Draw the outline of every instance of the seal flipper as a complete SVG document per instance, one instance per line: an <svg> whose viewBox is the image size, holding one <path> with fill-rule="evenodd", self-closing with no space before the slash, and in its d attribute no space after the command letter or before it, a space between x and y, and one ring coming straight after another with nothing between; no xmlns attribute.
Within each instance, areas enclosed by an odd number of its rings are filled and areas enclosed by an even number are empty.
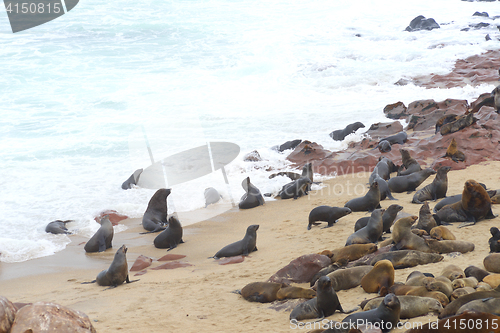
<svg viewBox="0 0 500 333"><path fill-rule="evenodd" d="M80 284L90 284L95 283L98 281L96 280L92 280L94 281L87 282L83 282Z"/></svg>
<svg viewBox="0 0 500 333"><path fill-rule="evenodd" d="M102 252L106 250L106 243L104 235L101 235L98 241L99 247L98 252Z"/></svg>
<svg viewBox="0 0 500 333"><path fill-rule="evenodd" d="M129 275L127 275L125 282L127 283L131 283L139 281L141 279L138 279L130 281L129 279Z"/></svg>

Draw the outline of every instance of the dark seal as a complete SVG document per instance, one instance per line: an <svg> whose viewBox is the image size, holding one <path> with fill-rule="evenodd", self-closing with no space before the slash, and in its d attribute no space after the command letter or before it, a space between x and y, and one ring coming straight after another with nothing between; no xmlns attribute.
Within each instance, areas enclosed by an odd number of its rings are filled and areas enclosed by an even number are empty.
<svg viewBox="0 0 500 333"><path fill-rule="evenodd" d="M246 177L242 182L242 186L246 193L242 196L239 205L239 209L248 209L256 207L264 204L264 199L259 189L252 184L249 177Z"/></svg>
<svg viewBox="0 0 500 333"><path fill-rule="evenodd" d="M404 149L400 149L400 151L402 158L402 162L403 164L397 174L399 176L409 175L415 172L421 171L422 170L420 164L413 158L411 156L408 150Z"/></svg>
<svg viewBox="0 0 500 333"><path fill-rule="evenodd" d="M409 192L413 191L423 182L431 175L437 172L430 168L426 168L418 172L413 173L409 175L403 176L399 176L391 178L388 182L389 188L392 192L399 193L405 192L405 191Z"/></svg>
<svg viewBox="0 0 500 333"><path fill-rule="evenodd" d="M379 190L380 194L380 199L381 201L386 199L387 198L390 200L398 200L393 197L388 185L387 181L380 177L378 173L374 171L370 177L370 179L372 179L378 183ZM373 181L370 181L370 185L371 183Z"/></svg>
<svg viewBox="0 0 500 333"><path fill-rule="evenodd" d="M115 254L113 261L108 269L100 272L97 276L96 281L98 285L103 286L109 286L116 287L124 283L124 282L128 283L135 282L129 280L128 271L128 267L127 263L126 256L127 249L125 245L122 245Z"/></svg>
<svg viewBox="0 0 500 333"><path fill-rule="evenodd" d="M143 169L137 169L123 184L122 182L121 188L125 190L133 188L132 187L132 185L136 185L142 172L143 172Z"/></svg>
<svg viewBox="0 0 500 333"><path fill-rule="evenodd" d="M336 141L340 141L344 140L347 135L354 133L360 128L364 128L366 126L360 122L356 122L346 126L343 130L336 130L332 132L329 134L332 139Z"/></svg>
<svg viewBox="0 0 500 333"><path fill-rule="evenodd" d="M309 221L307 229L310 230L312 225L316 225L320 224L316 221L323 221L328 223L328 226L324 228L333 226L333 224L337 222L338 219L351 213L350 209L346 207L333 207L324 205L316 207L310 212L309 217Z"/></svg>
<svg viewBox="0 0 500 333"><path fill-rule="evenodd" d="M380 193L378 183L374 181L375 182L371 183L369 191L362 197L352 199L347 202L344 207L350 208L352 212L366 211L370 212L377 208L380 208Z"/></svg>
<svg viewBox="0 0 500 333"><path fill-rule="evenodd" d="M171 216L168 221L168 227L159 234L154 240L154 246L161 249L168 248L170 250L174 249L179 243L184 243L182 239L183 234L183 230L181 225L179 221L175 216Z"/></svg>
<svg viewBox="0 0 500 333"><path fill-rule="evenodd" d="M66 223L73 222L73 220L64 220L66 221L59 220L58 220L48 223L45 229L46 233L59 234L71 234L66 227Z"/></svg>
<svg viewBox="0 0 500 333"><path fill-rule="evenodd" d="M260 225L250 225L247 229L244 238L241 240L230 244L224 247L215 254L214 257L216 259L224 257L231 257L241 255L247 256L250 252L257 251L256 243L256 239L257 235L256 232Z"/></svg>
<svg viewBox="0 0 500 333"><path fill-rule="evenodd" d="M384 180L389 180L390 178L390 173L395 172L399 169L398 168L391 160L386 157L380 157L378 162L376 166L377 172Z"/></svg>
<svg viewBox="0 0 500 333"><path fill-rule="evenodd" d="M443 166L438 169L437 174L435 178L432 183L427 185L421 189L417 191L413 197L412 202L420 204L427 200L435 200L446 197L448 186L448 181L447 174L452 168L448 166Z"/></svg>
<svg viewBox="0 0 500 333"><path fill-rule="evenodd" d="M101 226L92 237L85 245L84 248L86 252L101 252L107 249L112 247L112 240L114 235L114 231L113 226L108 217L108 214L102 218L100 222Z"/></svg>
<svg viewBox="0 0 500 333"><path fill-rule="evenodd" d="M386 233L391 233L390 229L392 226L394 222L399 211L403 210L403 206L397 205L398 204L394 204L389 206L383 214L382 216L383 226L383 232ZM370 218L371 217L362 217L356 221L354 230L357 231L366 226Z"/></svg>
<svg viewBox="0 0 500 333"><path fill-rule="evenodd" d="M279 194L282 199L289 199L291 198L296 199L300 196L308 194L308 190L312 182L308 177L302 177L297 180L290 183L284 185Z"/></svg>
<svg viewBox="0 0 500 333"><path fill-rule="evenodd" d="M386 209L375 209L372 213L370 218L366 226L360 229L352 234L347 238L345 246L355 244L359 244L376 243L380 238L383 232L383 223L382 216Z"/></svg>
<svg viewBox="0 0 500 333"><path fill-rule="evenodd" d="M488 241L490 249L490 252L500 252L500 231L499 229L495 227L491 227L490 230L490 232L492 236Z"/></svg>
<svg viewBox="0 0 500 333"><path fill-rule="evenodd" d="M150 232L157 232L165 229L165 225L167 224L167 196L171 193L171 189L162 188L157 190L151 198L142 219L142 224L144 229Z"/></svg>

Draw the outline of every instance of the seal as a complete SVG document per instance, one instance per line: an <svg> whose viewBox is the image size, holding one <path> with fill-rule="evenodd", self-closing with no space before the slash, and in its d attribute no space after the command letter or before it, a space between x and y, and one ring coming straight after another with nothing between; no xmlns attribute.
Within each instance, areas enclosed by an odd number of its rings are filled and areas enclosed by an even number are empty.
<svg viewBox="0 0 500 333"><path fill-rule="evenodd" d="M414 267L418 265L424 265L430 263L435 263L443 260L444 256L434 253L426 253L421 251L409 250L401 250L397 251L392 251L385 253L378 254L371 259L370 264L375 263L380 260L390 260L393 265L395 269L399 269L411 267Z"/></svg>
<svg viewBox="0 0 500 333"><path fill-rule="evenodd" d="M458 288L453 291L449 298L450 298L450 301L452 301L458 298L468 294L472 293L476 291L475 289L470 287L465 287L467 288ZM491 286L490 289L491 291Z"/></svg>
<svg viewBox="0 0 500 333"><path fill-rule="evenodd" d="M347 135L354 133L360 128L364 128L366 126L360 122L356 122L346 126L345 129L332 131L329 135L333 140L338 141L343 141Z"/></svg>
<svg viewBox="0 0 500 333"><path fill-rule="evenodd" d="M417 225L414 228L424 230L428 233L435 227L437 226L437 224L432 215L430 211L429 204L426 202L424 202L419 211L419 217Z"/></svg>
<svg viewBox="0 0 500 333"><path fill-rule="evenodd" d="M47 224L45 230L47 233L58 234L73 234L66 229L66 224L70 222L72 222L75 220L66 220L64 221L60 220L56 220Z"/></svg>
<svg viewBox="0 0 500 333"><path fill-rule="evenodd" d="M458 309L456 314L459 315L467 311L473 312L472 311L485 313L496 314L500 313L500 298L489 298L487 299L475 300L465 304Z"/></svg>
<svg viewBox="0 0 500 333"><path fill-rule="evenodd" d="M385 211L382 216L383 226L383 233L391 233L390 228L391 228L396 217L399 211L400 211L404 208L402 206L395 204L393 204L388 207ZM362 217L356 221L354 229L355 232L366 226L370 218L371 217Z"/></svg>
<svg viewBox="0 0 500 333"><path fill-rule="evenodd" d="M381 156L379 159L379 161L375 167L379 176L385 180L389 180L390 178L390 173L398 171L398 167L389 159L387 157Z"/></svg>
<svg viewBox="0 0 500 333"><path fill-rule="evenodd" d="M350 262L359 259L367 254L373 253L377 250L377 246L371 242L366 244L355 244L336 249L332 251L332 258L331 256L332 263L339 262L346 260Z"/></svg>
<svg viewBox="0 0 500 333"><path fill-rule="evenodd" d="M230 244L224 247L215 254L213 258L217 259L224 257L229 257L241 255L246 256L250 253L257 250L256 243L256 239L257 235L256 232L260 225L250 225L247 229L244 238L241 240Z"/></svg>
<svg viewBox="0 0 500 333"><path fill-rule="evenodd" d="M150 200L147 207L142 219L142 224L144 229L150 232L158 232L165 229L165 225L167 224L167 196L171 193L171 189L162 188L157 190Z"/></svg>
<svg viewBox="0 0 500 333"><path fill-rule="evenodd" d="M484 282L479 282L476 288L475 287L475 291L488 291L493 289L488 283Z"/></svg>
<svg viewBox="0 0 500 333"><path fill-rule="evenodd" d="M490 252L500 252L500 231L499 229L495 227L491 227L490 230L490 232L492 236L488 241L490 249Z"/></svg>
<svg viewBox="0 0 500 333"><path fill-rule="evenodd" d="M496 108L496 112L499 113L500 113L500 85L493 90L491 94L494 100L494 107Z"/></svg>
<svg viewBox="0 0 500 333"><path fill-rule="evenodd" d="M337 310L343 313L350 313L343 310L337 295L332 286L332 282L328 276L323 276L318 280L317 285L316 297L298 305L292 311L290 315L290 320L299 320L319 318L324 318L330 316Z"/></svg>
<svg viewBox="0 0 500 333"><path fill-rule="evenodd" d="M453 138L448 147L446 153L443 157L444 158L450 158L455 162L462 162L466 160L466 157L464 153L458 150L457 145L455 138Z"/></svg>
<svg viewBox="0 0 500 333"><path fill-rule="evenodd" d="M296 199L301 196L308 194L308 189L312 182L308 177L302 177L297 180L287 184L283 186L279 194L282 199L289 199L291 198Z"/></svg>
<svg viewBox="0 0 500 333"><path fill-rule="evenodd" d="M436 204L434 208L434 212L438 211L445 206L451 204L455 203L462 200L462 194L457 194L459 195L455 195L444 198ZM495 196L497 191L493 191L487 190L487 192L491 199ZM486 186L483 184L479 183L482 187L486 190ZM492 202L493 204L493 199Z"/></svg>
<svg viewBox="0 0 500 333"><path fill-rule="evenodd" d="M184 242L182 239L183 234L183 230L179 220L175 216L171 216L168 221L168 227L159 234L154 240L154 246L161 249L168 248L168 252L169 251L175 248L179 244Z"/></svg>
<svg viewBox="0 0 500 333"><path fill-rule="evenodd" d="M452 169L448 166L443 166L438 169L436 176L432 183L427 185L421 189L417 191L413 197L412 202L420 204L427 200L435 200L446 197L448 185L447 173Z"/></svg>
<svg viewBox="0 0 500 333"><path fill-rule="evenodd" d="M108 215L105 215L101 220L101 226L85 245L84 248L87 253L92 252L101 252L107 249L112 247L112 240L114 235L114 231L113 226L109 219Z"/></svg>
<svg viewBox="0 0 500 333"><path fill-rule="evenodd" d="M205 202L205 209L208 205L217 203L222 197L216 189L212 187L208 187L210 188L206 188L204 192Z"/></svg>
<svg viewBox="0 0 500 333"><path fill-rule="evenodd" d="M397 297L400 302L401 306L400 319L408 319L428 314L430 312L434 312L439 313L443 308L440 302L434 298L408 295L399 295ZM378 297L373 299L366 303L363 309L365 311L371 310L377 308L383 300L383 297Z"/></svg>
<svg viewBox="0 0 500 333"><path fill-rule="evenodd" d="M311 182L311 184L308 184L306 191L302 190L301 195L305 195L308 193L305 193L311 190L311 185L314 181L314 175L313 171L312 164L311 162L304 164L301 177L309 178L309 179Z"/></svg>
<svg viewBox="0 0 500 333"><path fill-rule="evenodd" d="M244 299L248 301L255 302L266 303L275 301L277 298L277 292L284 286L280 283L270 282L253 282L248 284L242 288L240 293Z"/></svg>
<svg viewBox="0 0 500 333"><path fill-rule="evenodd" d="M370 293L378 293L382 287L390 288L394 283L394 268L390 260L381 260L376 262L371 271L366 274L361 280L361 286L365 292Z"/></svg>
<svg viewBox="0 0 500 333"><path fill-rule="evenodd" d="M495 298L500 298L500 292L498 291L498 287L490 291L480 291L465 295L454 300L447 305L439 315L438 318L441 319L451 316L455 315L459 308L463 305L471 301L478 299L483 299L492 297Z"/></svg>
<svg viewBox="0 0 500 333"><path fill-rule="evenodd" d="M420 251L430 253L434 252L427 244L425 240L411 232L411 227L417 218L416 216L409 216L400 219L394 223L392 234L392 238L394 243L397 250L402 250L404 249Z"/></svg>
<svg viewBox="0 0 500 333"><path fill-rule="evenodd" d="M387 197L391 200L398 200L393 197L388 185L388 183L381 177L380 177L378 173L374 170L373 174L372 172L373 177L371 175L370 178L371 179L373 178L373 181L370 180L370 185L375 180L378 184L380 195L380 199L381 201L386 199Z"/></svg>
<svg viewBox="0 0 500 333"><path fill-rule="evenodd" d="M490 197L484 188L480 184L473 180L467 180L465 183L461 201L455 203L441 208L434 216L439 225L442 222L467 222L460 225L462 226L471 225L483 219L491 219L495 217L492 212L491 207L491 201Z"/></svg>
<svg viewBox="0 0 500 333"><path fill-rule="evenodd" d="M408 193L413 191L423 182L431 175L437 173L431 168L427 168L420 171L404 176L397 176L392 178L388 181L389 189L393 192L397 193L401 193L407 191Z"/></svg>
<svg viewBox="0 0 500 333"><path fill-rule="evenodd" d="M455 240L456 238L450 230L444 226L438 226L431 229L429 235L433 238L439 240Z"/></svg>
<svg viewBox="0 0 500 333"><path fill-rule="evenodd" d="M350 315L343 319L342 322L348 322L350 326L353 325L357 328L357 323L361 322L366 323L371 323L371 325L381 328L382 332L387 333L398 324L400 318L401 306L400 302L396 295L390 293L385 296L383 300L377 308L371 310L359 312Z"/></svg>
<svg viewBox="0 0 500 333"><path fill-rule="evenodd" d="M242 196L239 205L239 209L248 209L256 207L260 205L264 205L264 199L259 189L252 184L249 177L246 177L242 182L242 186L246 193Z"/></svg>
<svg viewBox="0 0 500 333"><path fill-rule="evenodd" d="M382 215L385 211L385 209L377 209L372 212L370 219L365 227L355 232L349 236L346 242L345 246L355 244L376 243L382 235L383 231L383 226Z"/></svg>
<svg viewBox="0 0 500 333"><path fill-rule="evenodd" d="M403 131L402 131L398 133L390 136L388 137L382 138L379 142L384 140L389 142L391 145L396 144L404 144L407 140L407 133Z"/></svg>
<svg viewBox="0 0 500 333"><path fill-rule="evenodd" d="M383 141L380 141L376 148L378 148L381 153L383 153L390 152L392 149L391 143L390 142L386 140L381 140Z"/></svg>
<svg viewBox="0 0 500 333"><path fill-rule="evenodd" d="M449 298L453 292L454 288L452 282L448 279L445 277L441 276L434 279L427 284L426 287L429 291L437 291L441 292L447 296Z"/></svg>
<svg viewBox="0 0 500 333"><path fill-rule="evenodd" d="M293 172L280 172L273 174L269 176L269 179L272 179L278 176L282 176L290 178L292 180L296 180L300 178L301 176L300 174Z"/></svg>
<svg viewBox="0 0 500 333"><path fill-rule="evenodd" d="M409 175L415 172L421 171L422 170L420 164L413 158L411 156L408 150L404 149L400 149L400 152L402 157L402 161L403 165L402 166L398 171L397 176L400 176Z"/></svg>
<svg viewBox="0 0 500 333"><path fill-rule="evenodd" d="M450 326L450 323L482 323L481 328L479 328L479 324L474 330L473 328L474 333L496 333L500 332L500 329L492 329L492 325L500 320L500 317L492 314L473 312L466 312L459 315L447 319L443 319L436 322L434 320L421 326L406 331L406 333L424 333L437 332L458 333L471 332L466 328L462 329L457 325L456 327Z"/></svg>
<svg viewBox="0 0 500 333"><path fill-rule="evenodd" d="M113 288L124 283L130 283L135 282L140 280L129 281L128 268L126 257L127 248L123 244L117 251L111 264L108 269L100 272L97 276L96 280L89 282L84 282L81 284L95 283L96 281L98 285L103 286L109 286Z"/></svg>
<svg viewBox="0 0 500 333"><path fill-rule="evenodd" d="M458 266L453 264L449 264L451 265L448 265L442 270L441 275L447 278L451 281L453 281L456 279L465 277L465 272Z"/></svg>
<svg viewBox="0 0 500 333"><path fill-rule="evenodd" d="M293 299L302 298L311 299L317 296L316 292L313 289L303 288L295 286L285 286L278 290L276 297L278 300L287 299Z"/></svg>
<svg viewBox="0 0 500 333"><path fill-rule="evenodd" d="M381 208L380 203L380 193L377 182L371 183L369 191L365 195L365 196L352 199L347 202L344 207L350 208L352 212L367 211L371 212L377 208Z"/></svg>
<svg viewBox="0 0 500 333"><path fill-rule="evenodd" d="M351 213L350 209L346 207L333 207L324 205L313 208L309 214L309 222L306 230L310 230L312 225L316 225L320 224L316 221L323 221L328 223L328 226L324 228L332 227L334 223L336 223L338 219Z"/></svg>
<svg viewBox="0 0 500 333"><path fill-rule="evenodd" d="M476 288L478 281L475 277L468 277L464 278L460 278L456 279L452 282L453 289L455 289L467 287Z"/></svg>
<svg viewBox="0 0 500 333"><path fill-rule="evenodd" d="M456 252L465 253L473 251L475 247L474 243L470 242L455 240L444 240L440 241L433 239L427 239L427 243L432 250L438 253L442 254Z"/></svg>
<svg viewBox="0 0 500 333"><path fill-rule="evenodd" d="M143 169L137 169L126 181L122 183L121 188L125 190L133 188L132 187L132 185L137 185L137 183L139 180L139 178L143 171Z"/></svg>
<svg viewBox="0 0 500 333"><path fill-rule="evenodd" d="M483 259L483 264L485 268L488 272L496 273L500 273L500 254L498 253L492 253L488 255Z"/></svg>
<svg viewBox="0 0 500 333"><path fill-rule="evenodd" d="M478 120L473 116L474 114L473 113L469 113L469 114L458 116L456 120L454 121L449 122L441 126L439 130L442 136L456 132L475 123Z"/></svg>
<svg viewBox="0 0 500 333"><path fill-rule="evenodd" d="M489 275L490 273L485 270L480 268L476 266L470 265L464 271L466 277L474 276L478 281L479 282L481 282L485 276Z"/></svg>
<svg viewBox="0 0 500 333"><path fill-rule="evenodd" d="M357 287L361 284L361 279L373 268L370 266L357 266L355 267L339 269L326 275L331 279L333 287L335 291L346 290Z"/></svg>

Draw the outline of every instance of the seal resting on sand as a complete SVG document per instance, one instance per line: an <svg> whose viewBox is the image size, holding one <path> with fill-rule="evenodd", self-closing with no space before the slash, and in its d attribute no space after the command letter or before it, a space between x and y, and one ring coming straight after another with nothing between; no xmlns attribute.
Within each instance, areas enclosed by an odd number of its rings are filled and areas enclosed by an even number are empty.
<svg viewBox="0 0 500 333"><path fill-rule="evenodd" d="M242 255L246 256L253 251L257 251L256 242L256 232L260 225L250 225L247 229L244 238L241 240L230 244L224 247L215 254L213 258L218 259L218 258L235 256Z"/></svg>

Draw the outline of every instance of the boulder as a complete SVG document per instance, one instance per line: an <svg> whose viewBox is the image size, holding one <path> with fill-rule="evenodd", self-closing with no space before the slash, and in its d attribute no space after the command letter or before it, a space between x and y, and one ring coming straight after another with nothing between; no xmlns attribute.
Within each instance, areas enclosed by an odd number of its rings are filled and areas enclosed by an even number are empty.
<svg viewBox="0 0 500 333"><path fill-rule="evenodd" d="M291 261L288 265L284 267L274 274L268 279L269 282L284 283L306 283L310 282L316 273L323 268L331 264L331 260L328 256L317 254L307 254L309 255L304 255Z"/></svg>

